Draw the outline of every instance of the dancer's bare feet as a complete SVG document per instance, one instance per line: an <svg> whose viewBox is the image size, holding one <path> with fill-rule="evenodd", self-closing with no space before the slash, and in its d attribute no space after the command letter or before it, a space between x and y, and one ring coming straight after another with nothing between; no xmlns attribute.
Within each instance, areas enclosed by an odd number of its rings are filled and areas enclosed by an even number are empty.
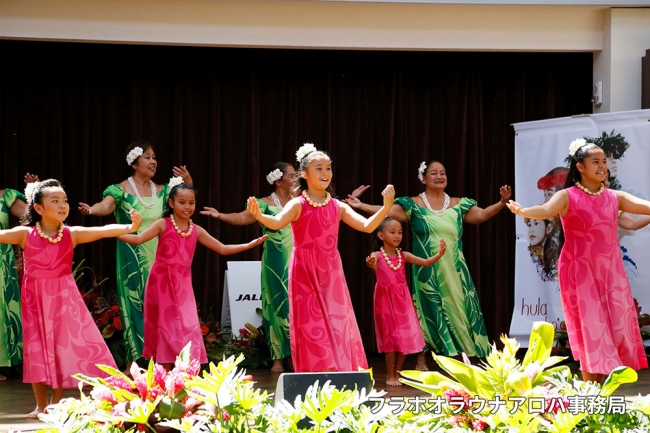
<svg viewBox="0 0 650 433"><path fill-rule="evenodd" d="M417 361L415 369L419 371L429 371L429 369L426 363L425 353L419 353L417 357Z"/></svg>
<svg viewBox="0 0 650 433"><path fill-rule="evenodd" d="M386 385L389 386L402 386L403 384L396 378L388 378L387 376L386 381Z"/></svg>
<svg viewBox="0 0 650 433"><path fill-rule="evenodd" d="M44 413L45 413L45 408L42 408L37 406L35 410L29 413L26 417L28 419L38 419L38 415Z"/></svg>
<svg viewBox="0 0 650 433"><path fill-rule="evenodd" d="M279 372L284 372L284 369L283 364L281 359L276 359L275 361L274 359L273 365L271 369L272 372L276 372L281 373Z"/></svg>
<svg viewBox="0 0 650 433"><path fill-rule="evenodd" d="M0 381L8 380L7 379L7 377L1 374L0 375Z"/></svg>

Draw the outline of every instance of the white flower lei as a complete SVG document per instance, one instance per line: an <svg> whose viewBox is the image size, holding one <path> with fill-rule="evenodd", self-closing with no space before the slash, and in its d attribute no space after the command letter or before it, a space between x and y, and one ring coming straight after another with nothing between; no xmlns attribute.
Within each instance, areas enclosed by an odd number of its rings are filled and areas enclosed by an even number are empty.
<svg viewBox="0 0 650 433"><path fill-rule="evenodd" d="M169 185L170 189L174 187L183 183L183 179L181 176L178 176L170 178L168 185Z"/></svg>
<svg viewBox="0 0 650 433"><path fill-rule="evenodd" d="M582 147L587 144L586 140L583 138L579 138L570 143L569 150L569 156L573 157L576 152Z"/></svg>
<svg viewBox="0 0 650 433"><path fill-rule="evenodd" d="M127 165L131 165L135 159L136 159L143 154L143 148L137 146L131 150L128 154L126 158Z"/></svg>
<svg viewBox="0 0 650 433"><path fill-rule="evenodd" d="M34 198L35 194L36 191L40 182L31 182L33 183L28 183L25 188L25 196L27 200L28 204L33 203Z"/></svg>
<svg viewBox="0 0 650 433"><path fill-rule="evenodd" d="M299 162L309 153L317 150L313 143L305 143L304 145L299 148L296 152L297 161Z"/></svg>
<svg viewBox="0 0 650 433"><path fill-rule="evenodd" d="M424 161L423 160L418 169L418 177L420 181L422 181L424 177L423 175L426 170L426 162Z"/></svg>
<svg viewBox="0 0 650 433"><path fill-rule="evenodd" d="M280 179L283 177L283 173L280 169L276 169L270 172L266 177L267 182L272 185L273 185L275 181Z"/></svg>

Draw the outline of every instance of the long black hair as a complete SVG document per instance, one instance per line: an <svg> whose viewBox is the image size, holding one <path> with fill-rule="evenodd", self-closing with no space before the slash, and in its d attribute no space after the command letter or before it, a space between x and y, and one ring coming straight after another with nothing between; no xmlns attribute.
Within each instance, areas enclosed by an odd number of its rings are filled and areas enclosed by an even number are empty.
<svg viewBox="0 0 650 433"><path fill-rule="evenodd" d="M37 182L31 198L27 196L27 206L23 215L20 220L21 224L27 226L34 226L36 223L41 221L41 215L34 210L34 204L42 204L42 201L45 194L44 189L51 187L58 187L63 188L62 183L55 179L48 179L41 182Z"/></svg>
<svg viewBox="0 0 650 433"><path fill-rule="evenodd" d="M323 157L329 159L331 164L331 160L329 156L326 152L319 150L315 150L306 154L299 162L298 172L306 171L310 163L315 159ZM308 188L306 180L302 176L298 176L296 180L292 189L292 195L297 198L302 192ZM326 190L333 198L335 195L333 184L331 181Z"/></svg>
<svg viewBox="0 0 650 433"><path fill-rule="evenodd" d="M153 150L153 147L148 141L142 140L131 142L124 152L125 159L132 150L136 147L140 147L143 153L150 149ZM133 165L137 164L137 160L141 157L139 156L133 160L129 166L129 175L132 176L135 172Z"/></svg>
<svg viewBox="0 0 650 433"><path fill-rule="evenodd" d="M173 201L178 192L182 189L190 190L195 194L195 199L198 198L198 190L194 188L194 187L190 185L185 183L181 183L173 187L170 192L166 205L166 208L163 213L162 217L164 218L169 217L173 214L173 210L169 204L170 201L174 202Z"/></svg>
<svg viewBox="0 0 650 433"><path fill-rule="evenodd" d="M566 180L563 187L565 189L570 187L574 185L581 180L581 175L577 167L577 163L584 163L584 159L594 150L600 149L600 147L593 143L587 143L578 148L574 155L567 158L570 164L569 171L567 174Z"/></svg>
<svg viewBox="0 0 650 433"><path fill-rule="evenodd" d="M373 252L375 251L379 251L382 246L383 248L383 242L378 236L379 232L381 232L386 225L387 224L393 221L397 221L400 225L401 228L401 223L395 219L391 217L386 217L381 222L377 228L375 232L373 247L374 248Z"/></svg>

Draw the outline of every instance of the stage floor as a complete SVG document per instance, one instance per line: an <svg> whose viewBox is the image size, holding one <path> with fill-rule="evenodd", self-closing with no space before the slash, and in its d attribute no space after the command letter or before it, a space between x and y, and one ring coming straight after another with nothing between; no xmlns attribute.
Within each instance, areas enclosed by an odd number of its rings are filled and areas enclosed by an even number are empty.
<svg viewBox="0 0 650 433"><path fill-rule="evenodd" d="M15 377L4 381L0 381L0 432L28 432L44 428L45 424L39 421L25 419L25 415L34 409L35 403L30 384L23 384L20 377ZM369 366L372 368L376 390L386 390L386 398L395 397L404 397L405 399L417 396L427 397L426 393L408 386L396 387L385 387L385 376L386 372L383 355L372 354L368 356ZM650 369L639 370L639 379L635 384L622 385L615 394L630 397L640 394L645 395L650 394ZM248 370L248 373L253 375L253 379L258 387L271 392L275 392L276 384L280 373L272 373L268 369L262 370ZM404 369L413 369L415 365L415 354L407 357ZM65 397L72 397L78 395L76 389L66 390ZM434 361L428 360L429 368L433 367Z"/></svg>

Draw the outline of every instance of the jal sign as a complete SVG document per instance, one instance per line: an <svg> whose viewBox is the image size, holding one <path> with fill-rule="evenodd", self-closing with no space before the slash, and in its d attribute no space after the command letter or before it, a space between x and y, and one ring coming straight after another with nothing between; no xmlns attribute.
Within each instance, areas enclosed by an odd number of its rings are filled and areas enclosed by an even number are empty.
<svg viewBox="0 0 650 433"><path fill-rule="evenodd" d="M221 320L222 326L229 326L234 334L238 334L239 329L244 328L246 323L250 323L256 327L260 327L262 319L255 309L261 308L261 261L228 261L225 273Z"/></svg>

